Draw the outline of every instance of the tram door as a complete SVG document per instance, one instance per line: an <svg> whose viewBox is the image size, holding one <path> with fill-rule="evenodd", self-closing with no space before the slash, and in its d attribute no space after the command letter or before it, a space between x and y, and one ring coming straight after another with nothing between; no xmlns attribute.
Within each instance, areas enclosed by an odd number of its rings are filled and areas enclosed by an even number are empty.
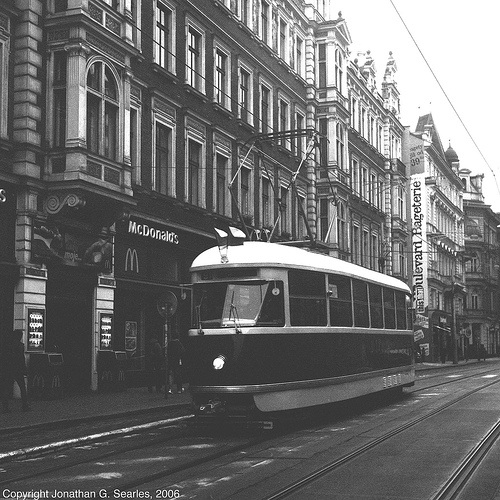
<svg viewBox="0 0 500 500"><path fill-rule="evenodd" d="M47 285L46 318L46 352L56 351L63 354L64 366L62 372L62 382L65 390L71 393L89 391L91 384L92 317L92 288L83 286L79 283L54 280L49 279Z"/></svg>

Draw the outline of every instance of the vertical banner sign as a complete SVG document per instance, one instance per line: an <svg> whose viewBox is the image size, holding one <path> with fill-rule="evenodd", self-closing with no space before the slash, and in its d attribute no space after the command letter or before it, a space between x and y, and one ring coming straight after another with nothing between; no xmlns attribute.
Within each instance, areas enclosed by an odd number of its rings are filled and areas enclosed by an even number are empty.
<svg viewBox="0 0 500 500"><path fill-rule="evenodd" d="M110 350L112 347L112 341L113 319L113 314L107 314L101 313L100 316L99 331L100 329L100 350Z"/></svg>
<svg viewBox="0 0 500 500"><path fill-rule="evenodd" d="M27 348L28 351L44 351L44 337L45 323L44 319L45 315L45 311L42 309L33 309L29 308L28 311Z"/></svg>
<svg viewBox="0 0 500 500"><path fill-rule="evenodd" d="M410 163L411 171L410 182L411 204L412 256L413 278L412 288L413 296L413 305L415 313L414 324L414 338L416 342L424 340L430 341L428 334L429 325L428 310L428 286L427 282L428 256L428 246L426 238L426 205L425 162L423 141L419 138L410 135Z"/></svg>

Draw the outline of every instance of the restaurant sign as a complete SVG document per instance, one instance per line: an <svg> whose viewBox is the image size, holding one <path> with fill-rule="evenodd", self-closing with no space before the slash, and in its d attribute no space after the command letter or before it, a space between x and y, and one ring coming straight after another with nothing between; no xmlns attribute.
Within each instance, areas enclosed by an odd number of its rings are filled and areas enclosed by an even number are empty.
<svg viewBox="0 0 500 500"><path fill-rule="evenodd" d="M112 237L108 234L88 233L72 228L67 228L59 224L46 223L39 221L34 221L32 243L32 260L35 261L59 263L64 265L80 267L90 266L101 272L110 273L112 262Z"/></svg>

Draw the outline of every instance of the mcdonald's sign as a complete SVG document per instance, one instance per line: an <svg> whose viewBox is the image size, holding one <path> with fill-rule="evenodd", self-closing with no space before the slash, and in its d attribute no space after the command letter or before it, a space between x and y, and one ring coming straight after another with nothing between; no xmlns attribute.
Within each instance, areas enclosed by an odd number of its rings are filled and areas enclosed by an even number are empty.
<svg viewBox="0 0 500 500"><path fill-rule="evenodd" d="M139 261L137 252L135 248L130 248L129 246L126 253L124 270L139 273Z"/></svg>

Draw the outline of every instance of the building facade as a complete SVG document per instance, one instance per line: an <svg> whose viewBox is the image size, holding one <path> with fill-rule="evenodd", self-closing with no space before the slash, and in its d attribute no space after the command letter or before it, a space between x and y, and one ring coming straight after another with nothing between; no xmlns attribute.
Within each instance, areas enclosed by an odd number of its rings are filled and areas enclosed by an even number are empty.
<svg viewBox="0 0 500 500"><path fill-rule="evenodd" d="M390 56L379 92L374 62L368 53L364 61L349 61L350 36L345 20L323 1L304 4L296 0L211 1L131 0L10 0L0 6L1 91L0 110L0 213L3 222L0 237L0 312L2 339L12 327L24 329L28 359L39 353L60 352L64 360L63 382L70 391L96 390L99 384L99 358L103 351L126 353L131 383L144 383L146 346L152 336L184 335L190 322L189 265L199 252L215 244L214 227L240 226L252 238L320 242L330 254L406 279L407 234L406 199L408 174L402 159L403 128L400 123L395 60Z"/></svg>
<svg viewBox="0 0 500 500"><path fill-rule="evenodd" d="M499 286L500 252L499 236L500 214L495 213L491 210L491 206L485 203L482 189L483 175L471 175L470 170L463 168L459 171L464 187L465 239L465 255L466 299L464 313L464 320L460 332L463 338L470 357L476 356L481 345L486 349L487 354L497 356L499 352L499 332L500 324L499 301Z"/></svg>
<svg viewBox="0 0 500 500"><path fill-rule="evenodd" d="M409 132L405 145L405 160L411 167L409 209L411 224L412 280L415 317L414 329L416 342L425 353L426 358L435 361L456 360L464 350L464 340L457 334L464 318L465 280L464 271L464 222L463 199L464 187L460 178L458 157L452 148L444 150L432 114L420 116L414 132Z"/></svg>

